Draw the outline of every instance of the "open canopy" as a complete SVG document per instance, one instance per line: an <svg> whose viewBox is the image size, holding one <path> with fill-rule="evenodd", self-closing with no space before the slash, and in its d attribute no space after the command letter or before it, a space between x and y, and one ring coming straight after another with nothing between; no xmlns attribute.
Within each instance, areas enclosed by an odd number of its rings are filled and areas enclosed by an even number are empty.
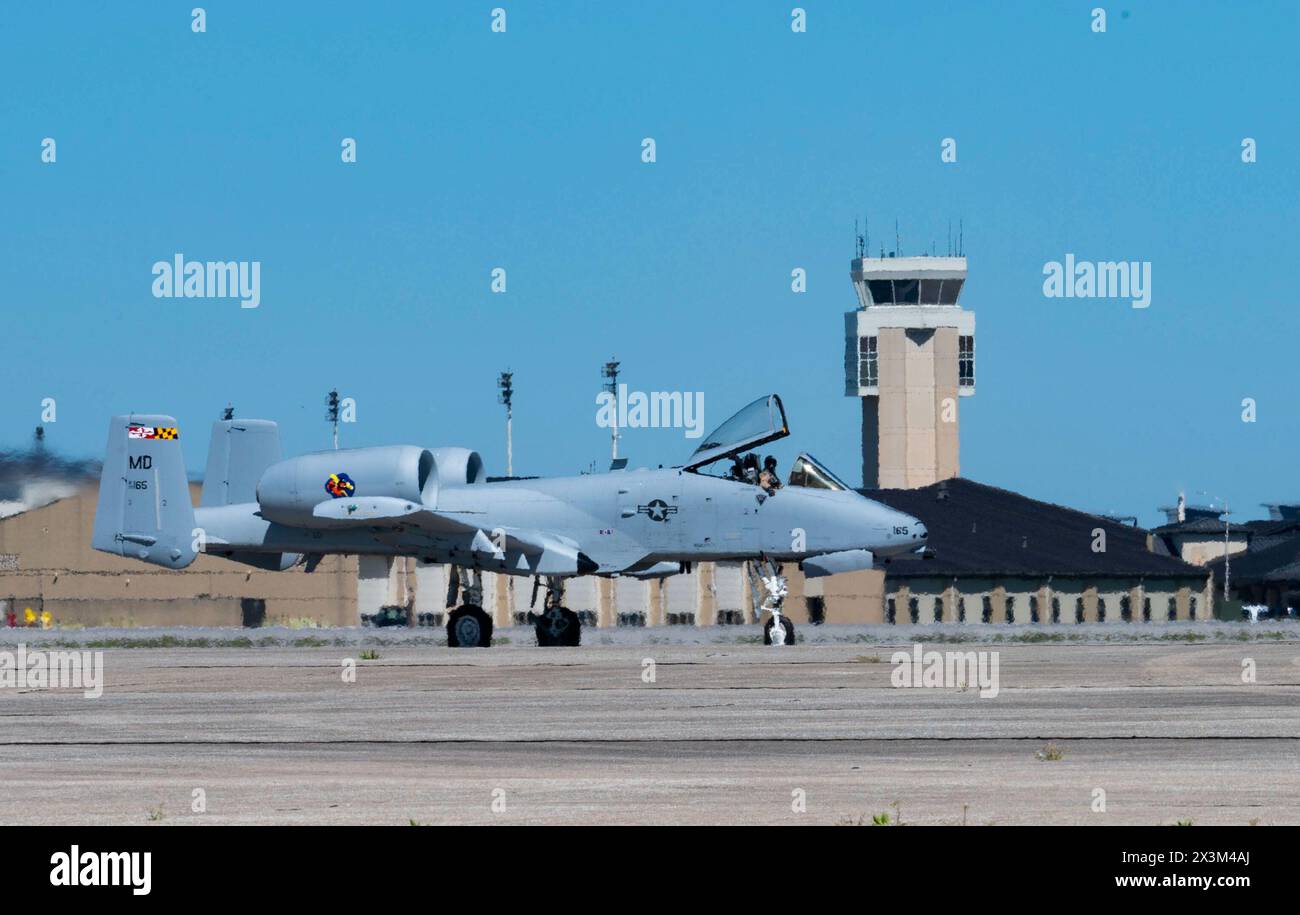
<svg viewBox="0 0 1300 915"><path fill-rule="evenodd" d="M684 466L688 470L695 470L706 465L790 435L782 403L778 395L771 394L755 400L725 421L706 437Z"/></svg>

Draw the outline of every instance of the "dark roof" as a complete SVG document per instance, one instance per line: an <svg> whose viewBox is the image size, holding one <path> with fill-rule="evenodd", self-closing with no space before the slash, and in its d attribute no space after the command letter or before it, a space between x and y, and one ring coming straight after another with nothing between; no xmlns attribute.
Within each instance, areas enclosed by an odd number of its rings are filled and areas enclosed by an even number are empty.
<svg viewBox="0 0 1300 915"><path fill-rule="evenodd" d="M1170 523L1153 528L1152 532L1158 534L1205 533L1222 535L1225 530L1225 522L1219 518L1203 518L1190 518L1186 521ZM1228 524L1230 532L1239 535L1250 531L1243 524Z"/></svg>
<svg viewBox="0 0 1300 915"><path fill-rule="evenodd" d="M1253 537L1269 536L1274 537L1300 531L1300 520L1292 519L1279 520L1275 519L1255 519L1242 522L1240 526L1250 532Z"/></svg>
<svg viewBox="0 0 1300 915"><path fill-rule="evenodd" d="M976 575L1109 577L1113 576L1206 577L1206 569L1148 550L1146 530L965 479L954 478L919 489L862 490L865 495L918 518L926 525L934 559L895 561L886 566L887 575L900 577ZM1105 530L1106 552L1093 552L1094 529Z"/></svg>
<svg viewBox="0 0 1300 915"><path fill-rule="evenodd" d="M1231 563L1231 579L1234 584L1256 583L1270 581L1300 581L1300 533L1267 548L1229 556ZM1217 582L1222 582L1225 562L1221 557L1208 565Z"/></svg>

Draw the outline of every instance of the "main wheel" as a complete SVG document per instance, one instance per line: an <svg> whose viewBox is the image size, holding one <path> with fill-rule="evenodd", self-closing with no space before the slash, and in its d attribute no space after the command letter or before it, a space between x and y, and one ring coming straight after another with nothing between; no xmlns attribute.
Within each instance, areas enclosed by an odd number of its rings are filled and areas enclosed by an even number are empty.
<svg viewBox="0 0 1300 915"><path fill-rule="evenodd" d="M451 612L447 623L448 647L490 647L493 628L492 620L480 607L473 605L464 605Z"/></svg>
<svg viewBox="0 0 1300 915"><path fill-rule="evenodd" d="M541 615L534 617L535 629L538 647L575 647L580 644L581 632L581 621L575 612L565 607L557 606L546 609Z"/></svg>
<svg viewBox="0 0 1300 915"><path fill-rule="evenodd" d="M795 645L795 637L794 626L789 617L784 615L780 616L781 625L783 632L783 639L781 644L786 645ZM773 640L774 618L770 617L764 627L764 645L773 645Z"/></svg>

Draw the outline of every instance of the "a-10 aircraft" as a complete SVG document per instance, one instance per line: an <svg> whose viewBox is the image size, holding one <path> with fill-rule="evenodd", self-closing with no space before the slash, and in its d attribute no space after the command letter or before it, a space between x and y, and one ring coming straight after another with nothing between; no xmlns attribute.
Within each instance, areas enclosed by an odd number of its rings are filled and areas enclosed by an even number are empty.
<svg viewBox="0 0 1300 915"><path fill-rule="evenodd" d="M303 561L310 572L327 553L408 556L456 567L447 606L464 597L447 619L449 646L489 646L493 622L480 606L482 571L534 577L533 600L545 582L544 612L532 615L539 645L578 645L580 618L562 604L566 579L583 575L657 578L688 571L693 562L745 560L763 609L771 612L763 630L768 644L794 644L794 626L780 611L786 589L779 563L794 562L810 577L869 568L878 560L919 554L928 535L921 521L856 493L807 453L799 455L784 486L769 490L748 479L705 473L706 468L790 434L781 400L776 394L758 398L718 427L680 467L563 477L488 480L480 454L458 446L429 449L406 445L325 451L282 460L276 423L260 420L222 420L213 427L199 508L192 506L176 421L170 416L130 414L111 419L93 535L95 549L173 569L185 568L202 552L264 569L285 570Z"/></svg>

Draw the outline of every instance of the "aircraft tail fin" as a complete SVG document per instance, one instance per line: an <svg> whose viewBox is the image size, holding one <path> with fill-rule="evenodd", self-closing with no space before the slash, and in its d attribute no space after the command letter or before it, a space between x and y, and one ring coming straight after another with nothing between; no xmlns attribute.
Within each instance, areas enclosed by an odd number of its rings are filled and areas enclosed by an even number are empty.
<svg viewBox="0 0 1300 915"><path fill-rule="evenodd" d="M251 420L223 420L213 423L200 505L206 507L236 504L256 501L256 487L263 473L270 465L279 461L281 454L277 424L271 421Z"/></svg>
<svg viewBox="0 0 1300 915"><path fill-rule="evenodd" d="M131 414L111 418L91 545L98 550L174 569L184 568L194 560L195 518L175 419L165 415Z"/></svg>

